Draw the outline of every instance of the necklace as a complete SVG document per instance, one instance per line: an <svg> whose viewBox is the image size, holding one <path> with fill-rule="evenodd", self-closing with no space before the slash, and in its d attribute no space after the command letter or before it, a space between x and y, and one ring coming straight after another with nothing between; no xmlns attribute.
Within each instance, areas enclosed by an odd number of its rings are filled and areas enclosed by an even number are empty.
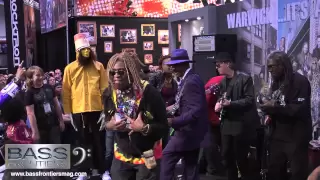
<svg viewBox="0 0 320 180"><path fill-rule="evenodd" d="M136 106L136 96L132 93L132 88L128 88L128 89L123 91L119 90L116 91L117 97L117 112L120 113L125 114L130 117L133 118L135 117L135 111L137 107ZM133 96L131 95L133 94Z"/></svg>
<svg viewBox="0 0 320 180"><path fill-rule="evenodd" d="M124 90L116 90L117 97L119 96L123 96L122 97L127 95L131 93L132 93L132 89L130 86L128 89Z"/></svg>

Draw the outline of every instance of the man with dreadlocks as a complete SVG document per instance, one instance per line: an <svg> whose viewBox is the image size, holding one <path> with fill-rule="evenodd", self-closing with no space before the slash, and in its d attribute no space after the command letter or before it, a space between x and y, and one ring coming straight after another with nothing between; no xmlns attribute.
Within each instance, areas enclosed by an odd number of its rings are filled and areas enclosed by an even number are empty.
<svg viewBox="0 0 320 180"><path fill-rule="evenodd" d="M159 165L158 161L162 156L161 138L168 130L165 105L159 93L156 89L140 78L138 64L132 55L127 52L122 52L111 57L108 63L107 72L109 75L109 82L111 86L104 91L104 109L106 125L107 130L115 131L114 158L111 169L111 176L113 180L127 180L134 177L138 180L147 179L151 180L158 179Z"/></svg>
<svg viewBox="0 0 320 180"><path fill-rule="evenodd" d="M267 61L268 69L272 77L271 92L272 90L271 100L264 100L261 104L261 110L270 116L272 131L270 141L270 155L268 169L268 179L273 180L281 180L286 179L287 162L289 161L292 175L291 176L291 180L303 180L307 179L308 173L308 145L312 135L312 125L310 104L311 90L310 83L306 77L295 72L294 74L290 58L286 53L277 51L270 54Z"/></svg>
<svg viewBox="0 0 320 180"><path fill-rule="evenodd" d="M98 169L99 174L103 174L105 170L104 154L105 150L105 131L99 131L98 119L103 108L102 103L102 98L101 98L103 91L107 88L108 84L107 75L103 65L96 60L95 52L91 51L89 42L86 38L86 35L81 33L74 36L76 53L76 60L65 67L62 88L62 93L63 105L65 113L70 115L71 122L75 129L76 133L76 145L84 146L87 148L92 148L93 153L93 169ZM80 177L77 179L85 179L85 177Z"/></svg>

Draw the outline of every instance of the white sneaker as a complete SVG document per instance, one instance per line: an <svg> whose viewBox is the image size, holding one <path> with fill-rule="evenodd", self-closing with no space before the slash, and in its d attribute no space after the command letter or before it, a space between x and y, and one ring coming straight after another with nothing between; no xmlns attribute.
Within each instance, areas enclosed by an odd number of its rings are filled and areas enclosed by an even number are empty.
<svg viewBox="0 0 320 180"><path fill-rule="evenodd" d="M87 180L87 176L81 176L77 177L77 179L75 180Z"/></svg>
<svg viewBox="0 0 320 180"><path fill-rule="evenodd" d="M102 180L112 180L110 175L109 171L105 171L105 172L102 176Z"/></svg>

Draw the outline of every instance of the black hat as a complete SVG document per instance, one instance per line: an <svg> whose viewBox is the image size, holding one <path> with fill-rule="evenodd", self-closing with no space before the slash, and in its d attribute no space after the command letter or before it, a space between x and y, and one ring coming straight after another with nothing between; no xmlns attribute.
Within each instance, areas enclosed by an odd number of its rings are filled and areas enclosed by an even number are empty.
<svg viewBox="0 0 320 180"><path fill-rule="evenodd" d="M214 61L217 62L234 62L234 58L230 53L226 52L219 52L215 57Z"/></svg>

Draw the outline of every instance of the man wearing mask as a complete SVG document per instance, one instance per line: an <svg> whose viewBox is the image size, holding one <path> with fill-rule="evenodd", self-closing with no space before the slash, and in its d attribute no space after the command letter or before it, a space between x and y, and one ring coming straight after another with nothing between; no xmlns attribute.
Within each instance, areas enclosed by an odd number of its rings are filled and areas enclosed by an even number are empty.
<svg viewBox="0 0 320 180"><path fill-rule="evenodd" d="M168 123L174 130L171 138L163 151L163 154L161 162L161 167L160 180L172 180L174 176L175 167L179 160L182 159L184 166L183 175L183 179L192 180L198 179L198 170L197 166L198 162L199 151L203 141L208 131L208 127L209 123L208 118L208 112L205 93L204 84L199 76L190 68L189 63L194 62L189 59L187 51L184 49L177 49L172 52L170 60L164 64L169 65L178 82L178 89L175 104L171 106L167 107L168 114L172 115L174 118L168 118Z"/></svg>
<svg viewBox="0 0 320 180"><path fill-rule="evenodd" d="M66 66L63 79L62 88L62 96L63 106L65 114L69 114L73 126L74 126L77 136L77 140L76 141L79 145L92 148L93 153L93 169L98 169L99 174L103 174L105 170L104 154L105 150L105 131L99 131L99 127L98 122L100 114L103 109L102 102L102 98L103 91L108 87L108 82L106 72L103 65L96 60L95 52L91 51L89 42L84 34L79 33L74 36L76 55L76 60Z"/></svg>
<svg viewBox="0 0 320 180"><path fill-rule="evenodd" d="M291 180L303 180L307 179L308 173L308 146L312 136L312 126L310 102L311 98L311 88L308 79L304 76L298 73L293 72L291 61L289 56L283 52L274 52L269 55L267 63L269 72L270 72L272 77L271 92L271 100L261 100L261 110L271 117L272 132L270 142L270 152L268 172L268 180L281 180L286 179L287 162L290 162L291 174Z"/></svg>
<svg viewBox="0 0 320 180"><path fill-rule="evenodd" d="M225 51L217 54L215 61L216 61L216 67L220 75L224 75L225 77L221 83L221 90L222 96L215 106L215 111L220 113L222 144L222 155L227 171L228 180L238 180L238 168L241 175L241 179L249 180L247 158L251 142L256 135L256 130L259 126L260 123L255 101L253 81L251 77L243 74L237 74L234 68L235 66L233 56Z"/></svg>

